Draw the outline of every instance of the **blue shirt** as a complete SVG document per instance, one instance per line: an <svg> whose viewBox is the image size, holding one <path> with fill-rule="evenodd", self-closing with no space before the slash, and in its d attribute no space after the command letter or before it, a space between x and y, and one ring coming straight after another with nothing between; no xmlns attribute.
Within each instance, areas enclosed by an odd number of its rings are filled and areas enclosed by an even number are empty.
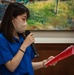
<svg viewBox="0 0 74 75"><path fill-rule="evenodd" d="M27 47L27 48L22 59L20 63L14 72L10 72L6 67L4 64L12 59L13 59L14 55L15 56L19 49L21 45L24 40L24 39L20 34L19 36L19 40L16 38L13 39L17 42L13 42L13 43L8 41L3 35L4 34L0 33L0 65L3 65L1 66L0 67L1 69L0 70L1 74L4 75L23 75L27 73L27 75L34 75L33 66L32 68L32 63L31 63L33 58L35 57L31 46ZM15 64L15 63L14 62L14 64Z"/></svg>

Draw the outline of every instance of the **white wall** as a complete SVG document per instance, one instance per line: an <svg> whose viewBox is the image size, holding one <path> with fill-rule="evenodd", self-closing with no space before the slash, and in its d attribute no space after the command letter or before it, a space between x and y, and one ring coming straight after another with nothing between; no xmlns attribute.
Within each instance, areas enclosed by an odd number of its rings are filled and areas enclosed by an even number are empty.
<svg viewBox="0 0 74 75"><path fill-rule="evenodd" d="M35 41L36 39L35 43L74 43L74 31L31 31L34 35L35 37Z"/></svg>

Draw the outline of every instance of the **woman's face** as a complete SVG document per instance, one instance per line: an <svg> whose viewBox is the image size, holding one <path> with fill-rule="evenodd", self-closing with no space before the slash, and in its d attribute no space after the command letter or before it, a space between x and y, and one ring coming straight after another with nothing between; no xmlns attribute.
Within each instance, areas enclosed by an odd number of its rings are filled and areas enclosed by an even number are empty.
<svg viewBox="0 0 74 75"><path fill-rule="evenodd" d="M27 26L27 21L26 23L27 19L27 13L23 13L25 14L20 15L15 18L13 18L12 22L14 26L15 31L19 33L21 33L25 32L25 30Z"/></svg>

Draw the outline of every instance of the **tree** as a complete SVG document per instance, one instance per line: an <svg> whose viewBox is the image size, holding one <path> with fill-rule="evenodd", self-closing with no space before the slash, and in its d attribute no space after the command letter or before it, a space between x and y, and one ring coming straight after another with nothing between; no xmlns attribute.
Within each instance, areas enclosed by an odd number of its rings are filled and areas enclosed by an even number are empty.
<svg viewBox="0 0 74 75"><path fill-rule="evenodd" d="M60 0L56 0L55 5L56 3L55 10L56 15L58 12L58 1Z"/></svg>

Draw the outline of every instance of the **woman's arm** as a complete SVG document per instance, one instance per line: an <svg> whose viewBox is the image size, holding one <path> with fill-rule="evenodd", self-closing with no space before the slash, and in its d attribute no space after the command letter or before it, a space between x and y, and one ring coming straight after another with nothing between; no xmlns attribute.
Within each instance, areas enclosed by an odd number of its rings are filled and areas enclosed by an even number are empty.
<svg viewBox="0 0 74 75"><path fill-rule="evenodd" d="M33 36L31 32L26 38L20 48L17 53L13 58L13 59L9 61L6 63L5 64L5 65L8 69L9 71L14 72L16 68L17 68L21 61L26 50L26 48L30 45L35 41ZM24 52L24 53L20 50L21 48Z"/></svg>
<svg viewBox="0 0 74 75"><path fill-rule="evenodd" d="M45 66L46 68L45 63L54 58L55 57L51 56L47 59L39 62L32 62L33 69L36 70L44 67L45 69ZM53 62L55 63L50 64L50 66L55 66L57 62Z"/></svg>
<svg viewBox="0 0 74 75"><path fill-rule="evenodd" d="M33 69L35 70L45 67L45 62L47 62L47 60L42 60L44 61L36 62L32 62Z"/></svg>
<svg viewBox="0 0 74 75"><path fill-rule="evenodd" d="M42 61L40 62L32 62L33 69L35 70L39 69L43 67L43 62Z"/></svg>
<svg viewBox="0 0 74 75"><path fill-rule="evenodd" d="M23 52L19 50L17 54L13 57L14 58L6 63L5 64L5 65L9 71L14 72L17 67L20 63L24 54Z"/></svg>

